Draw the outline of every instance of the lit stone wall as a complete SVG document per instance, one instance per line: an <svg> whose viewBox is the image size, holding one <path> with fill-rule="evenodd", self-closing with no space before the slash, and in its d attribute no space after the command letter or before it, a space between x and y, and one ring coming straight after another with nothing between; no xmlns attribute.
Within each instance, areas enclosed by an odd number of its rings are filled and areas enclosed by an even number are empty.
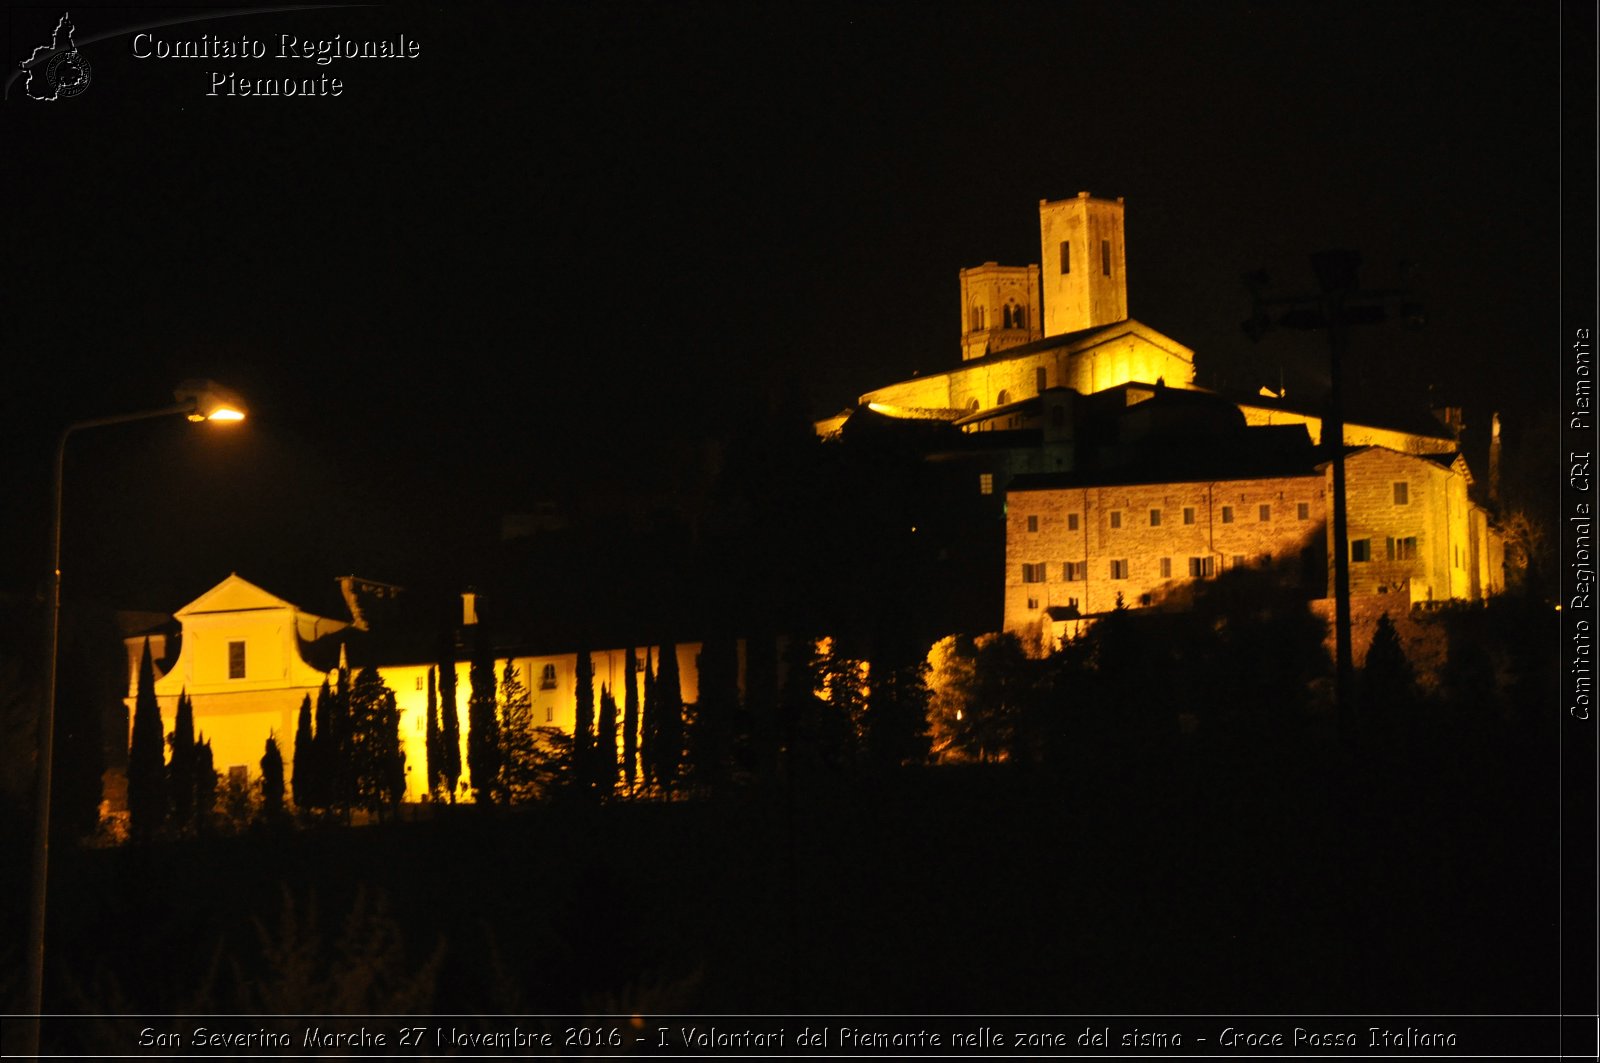
<svg viewBox="0 0 1600 1063"><path fill-rule="evenodd" d="M1451 453L1458 445L1449 439L1347 422L1344 427L1344 442L1350 446L1379 446L1409 454L1430 454ZM1249 426L1284 425L1305 425L1314 445L1321 444L1322 421L1319 417L1287 411L1266 406L1241 403L1239 407Z"/></svg>
<svg viewBox="0 0 1600 1063"><path fill-rule="evenodd" d="M1084 192L1072 199L1040 202L1041 268L1044 291L1046 336L1061 335L1122 320L1128 316L1123 201L1097 199ZM1070 243L1068 271L1062 272L1061 243ZM1109 262L1102 262L1102 240L1108 246Z"/></svg>
<svg viewBox="0 0 1600 1063"><path fill-rule="evenodd" d="M1386 593L1408 586L1413 603L1473 597L1472 507L1468 499L1464 464L1447 469L1434 461L1373 447L1346 457L1347 536L1352 544L1351 595ZM1368 544L1368 561L1356 560L1362 540ZM1396 484L1405 484L1405 501L1397 501ZM1389 540L1396 542L1395 557L1389 557ZM1331 496L1332 468L1327 471L1328 490ZM1414 550L1402 545L1407 540L1415 540Z"/></svg>
<svg viewBox="0 0 1600 1063"><path fill-rule="evenodd" d="M1213 575L1239 564L1284 566L1297 579L1307 548L1322 550L1327 492L1321 475L1208 482L1037 489L1010 492L1007 497L1004 629L1009 631L1036 632L1047 608L1074 606L1083 614L1112 610L1119 592L1128 608L1153 603L1191 580L1190 560L1209 561ZM1044 579L1034 583L1025 579L1024 565L1042 565ZM1067 562L1082 563L1082 578L1068 579ZM1192 510L1192 523L1185 523L1185 509ZM1114 570L1113 561L1125 563L1125 569ZM1169 563L1168 574L1162 572L1163 558Z"/></svg>
<svg viewBox="0 0 1600 1063"><path fill-rule="evenodd" d="M1042 309L1040 305L1038 265L1004 266L992 262L960 271L962 346L962 360L971 360L1043 337Z"/></svg>

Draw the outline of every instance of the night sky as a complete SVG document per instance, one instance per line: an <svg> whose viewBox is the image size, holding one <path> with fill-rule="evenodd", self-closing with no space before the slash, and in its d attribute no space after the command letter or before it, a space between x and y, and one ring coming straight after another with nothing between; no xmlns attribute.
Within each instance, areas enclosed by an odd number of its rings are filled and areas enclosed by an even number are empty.
<svg viewBox="0 0 1600 1063"><path fill-rule="evenodd" d="M75 437L68 466L66 592L128 607L174 609L233 570L286 593L352 571L378 579L467 575L461 553L507 514L576 482L661 483L666 441L718 433L740 410L797 392L813 416L832 414L866 389L958 362L957 270L986 261L1038 261L1037 201L1086 191L1126 199L1131 314L1197 350L1203 380L1314 392L1323 339L1280 332L1253 346L1238 328L1251 309L1241 274L1265 266L1278 293L1312 288L1306 254L1336 245L1360 249L1369 285L1394 284L1401 259L1418 263L1428 326L1367 328L1354 341L1372 393L1422 403L1430 383L1480 425L1498 408L1510 439L1548 426L1556 408L1560 111L1556 4L1397 4L732 4L405 6L285 11L152 28L164 42L247 36L267 44L267 60L134 58L133 29L195 15L195 9L72 9L93 82L83 95L45 105L8 82L2 134L8 244L4 339L5 533L0 588L29 592L46 575L50 446L68 420L166 404L179 378L214 377L246 395L253 418L227 438L174 419ZM418 41L419 59L313 62L276 58L280 36ZM251 77L341 77L341 97L208 97L214 69ZM59 10L11 10L7 62L48 41Z"/></svg>

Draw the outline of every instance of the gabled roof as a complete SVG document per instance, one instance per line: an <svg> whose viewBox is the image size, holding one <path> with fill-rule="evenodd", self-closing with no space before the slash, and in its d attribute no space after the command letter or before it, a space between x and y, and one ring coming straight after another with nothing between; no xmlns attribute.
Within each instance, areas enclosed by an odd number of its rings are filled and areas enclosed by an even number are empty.
<svg viewBox="0 0 1600 1063"><path fill-rule="evenodd" d="M179 620L198 615L280 609L289 609L301 619L300 628L325 633L345 626L345 622L316 616L246 580L234 573L173 614ZM301 630L302 638L307 634L307 630Z"/></svg>

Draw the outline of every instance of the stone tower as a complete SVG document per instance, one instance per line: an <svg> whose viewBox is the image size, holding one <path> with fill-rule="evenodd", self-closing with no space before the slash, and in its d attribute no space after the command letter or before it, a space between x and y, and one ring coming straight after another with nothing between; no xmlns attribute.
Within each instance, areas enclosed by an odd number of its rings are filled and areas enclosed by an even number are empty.
<svg viewBox="0 0 1600 1063"><path fill-rule="evenodd" d="M1110 200L1095 198L1085 191L1073 199L1040 202L1041 263L1043 267L1044 335L1055 336L1122 321L1128 317L1123 199Z"/></svg>
<svg viewBox="0 0 1600 1063"><path fill-rule="evenodd" d="M964 362L1042 338L1043 325L1039 302L1039 265L1001 266L993 261L980 266L960 270L962 317L962 355Z"/></svg>

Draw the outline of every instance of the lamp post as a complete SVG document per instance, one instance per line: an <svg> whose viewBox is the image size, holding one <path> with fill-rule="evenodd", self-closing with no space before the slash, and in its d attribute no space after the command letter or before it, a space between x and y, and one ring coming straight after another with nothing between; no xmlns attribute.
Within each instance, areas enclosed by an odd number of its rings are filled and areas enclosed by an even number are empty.
<svg viewBox="0 0 1600 1063"><path fill-rule="evenodd" d="M237 422L245 419L245 407L236 394L209 380L188 380L177 385L173 405L137 412L89 419L69 424L58 437L53 466L52 559L47 644L47 684L40 723L36 831L33 859L28 950L28 1014L23 1056L37 1057L42 1003L54 730L61 589L61 536L64 460L67 441L74 432L180 414L195 422Z"/></svg>

